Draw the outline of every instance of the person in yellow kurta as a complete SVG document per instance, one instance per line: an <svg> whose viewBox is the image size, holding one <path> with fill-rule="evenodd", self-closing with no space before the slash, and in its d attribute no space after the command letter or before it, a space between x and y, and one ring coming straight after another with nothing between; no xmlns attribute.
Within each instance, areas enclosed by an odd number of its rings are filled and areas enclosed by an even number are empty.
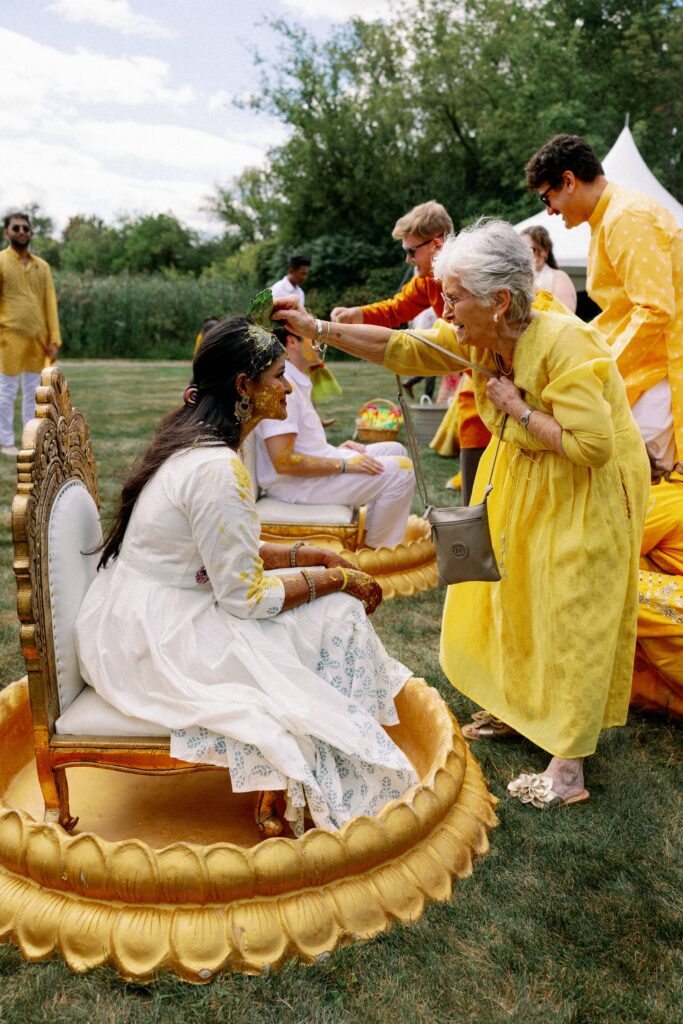
<svg viewBox="0 0 683 1024"><path fill-rule="evenodd" d="M49 265L30 251L32 231L28 215L21 213L10 213L4 220L4 235L10 244L0 252L0 450L4 455L16 456L13 422L13 409L20 381L22 386L22 418L24 424L34 416L35 394L42 368L54 360L61 341L56 296Z"/></svg>
<svg viewBox="0 0 683 1024"><path fill-rule="evenodd" d="M672 716L683 717L683 465L678 465L674 472L663 475L655 461L650 497L641 545L641 561L639 588L638 640L631 698L632 706L665 712Z"/></svg>
<svg viewBox="0 0 683 1024"><path fill-rule="evenodd" d="M579 136L556 135L537 152L526 165L527 186L538 194L550 214L561 214L568 229L588 221L591 231L587 276L587 292L602 310L593 322L609 343L627 387L629 401L643 437L647 444L656 444L660 461L669 468L683 456L683 230L665 208L648 196L608 182L595 151Z"/></svg>
<svg viewBox="0 0 683 1024"><path fill-rule="evenodd" d="M493 436L478 470L471 501L481 502L504 417L508 413L488 504L492 539L502 578L497 583L469 582L447 588L441 640L441 664L452 684L486 709L493 731L478 716L466 732L474 739L516 730L553 756L543 774L519 776L507 789L532 806L586 801L582 760L595 752L600 730L626 722L636 637L639 547L649 488L649 467L644 445L629 409L624 385L603 337L543 292L531 309L533 273L530 249L507 222L489 221L474 226L447 240L433 268L444 289L445 315L425 337L496 374L493 379L475 369L473 379L478 411ZM320 324L326 341L353 355L378 363L397 373L441 374L454 368L451 360L404 333L371 325ZM313 319L284 302L275 304L274 318L283 318L298 334L316 335Z"/></svg>

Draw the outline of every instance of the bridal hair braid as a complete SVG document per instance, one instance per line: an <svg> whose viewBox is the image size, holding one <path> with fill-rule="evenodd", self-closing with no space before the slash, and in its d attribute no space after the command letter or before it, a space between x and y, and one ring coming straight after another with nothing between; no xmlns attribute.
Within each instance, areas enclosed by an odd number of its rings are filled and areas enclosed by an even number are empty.
<svg viewBox="0 0 683 1024"><path fill-rule="evenodd" d="M240 437L240 424L235 414L235 405L239 397L236 387L236 377L243 372L253 381L285 351L273 333L257 326L245 316L232 316L220 321L208 330L194 356L191 383L185 392L192 390L192 404L187 402L162 418L148 448L133 466L122 487L120 505L102 544L98 569L106 566L110 560L117 557L135 504L143 488L167 459L177 452L197 445L238 447Z"/></svg>

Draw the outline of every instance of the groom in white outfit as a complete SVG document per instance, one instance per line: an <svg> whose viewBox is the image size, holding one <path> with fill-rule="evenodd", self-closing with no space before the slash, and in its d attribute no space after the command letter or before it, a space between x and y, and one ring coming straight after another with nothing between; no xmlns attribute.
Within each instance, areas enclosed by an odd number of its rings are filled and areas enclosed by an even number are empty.
<svg viewBox="0 0 683 1024"><path fill-rule="evenodd" d="M259 485L274 499L300 504L340 503L350 505L367 504L365 544L370 547L394 546L403 540L415 488L413 467L404 447L396 442L375 443L366 446L350 440L337 447L329 445L319 416L312 403L309 368L319 361L310 341L291 334L283 328L276 332L287 349L286 376L294 389L287 399L287 420L262 420L256 428L256 473Z"/></svg>

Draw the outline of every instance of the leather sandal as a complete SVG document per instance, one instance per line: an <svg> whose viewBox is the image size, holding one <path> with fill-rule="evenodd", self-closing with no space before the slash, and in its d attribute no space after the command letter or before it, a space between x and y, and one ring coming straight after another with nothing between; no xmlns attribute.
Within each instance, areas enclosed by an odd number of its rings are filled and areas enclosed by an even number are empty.
<svg viewBox="0 0 683 1024"><path fill-rule="evenodd" d="M485 711L479 711L472 714L472 721L461 727L462 735L469 740L487 739L502 740L518 737L520 734L501 720Z"/></svg>
<svg viewBox="0 0 683 1024"><path fill-rule="evenodd" d="M254 811L256 825L264 838L272 838L281 835L284 829L284 822L277 810L276 803L278 796L278 791L258 791Z"/></svg>

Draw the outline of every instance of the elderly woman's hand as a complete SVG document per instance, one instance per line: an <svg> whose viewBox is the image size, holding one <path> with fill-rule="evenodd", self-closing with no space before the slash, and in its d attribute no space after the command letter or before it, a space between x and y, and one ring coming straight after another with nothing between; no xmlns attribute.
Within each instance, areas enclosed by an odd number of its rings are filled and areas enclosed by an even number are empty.
<svg viewBox="0 0 683 1024"><path fill-rule="evenodd" d="M517 420L527 410L527 405L522 397L519 389L506 377L489 379L486 386L488 398L496 408L507 413Z"/></svg>
<svg viewBox="0 0 683 1024"><path fill-rule="evenodd" d="M283 325L292 333L299 336L316 339L317 335L317 330L315 318L305 311L294 296L274 300L271 316L273 320L283 321Z"/></svg>

